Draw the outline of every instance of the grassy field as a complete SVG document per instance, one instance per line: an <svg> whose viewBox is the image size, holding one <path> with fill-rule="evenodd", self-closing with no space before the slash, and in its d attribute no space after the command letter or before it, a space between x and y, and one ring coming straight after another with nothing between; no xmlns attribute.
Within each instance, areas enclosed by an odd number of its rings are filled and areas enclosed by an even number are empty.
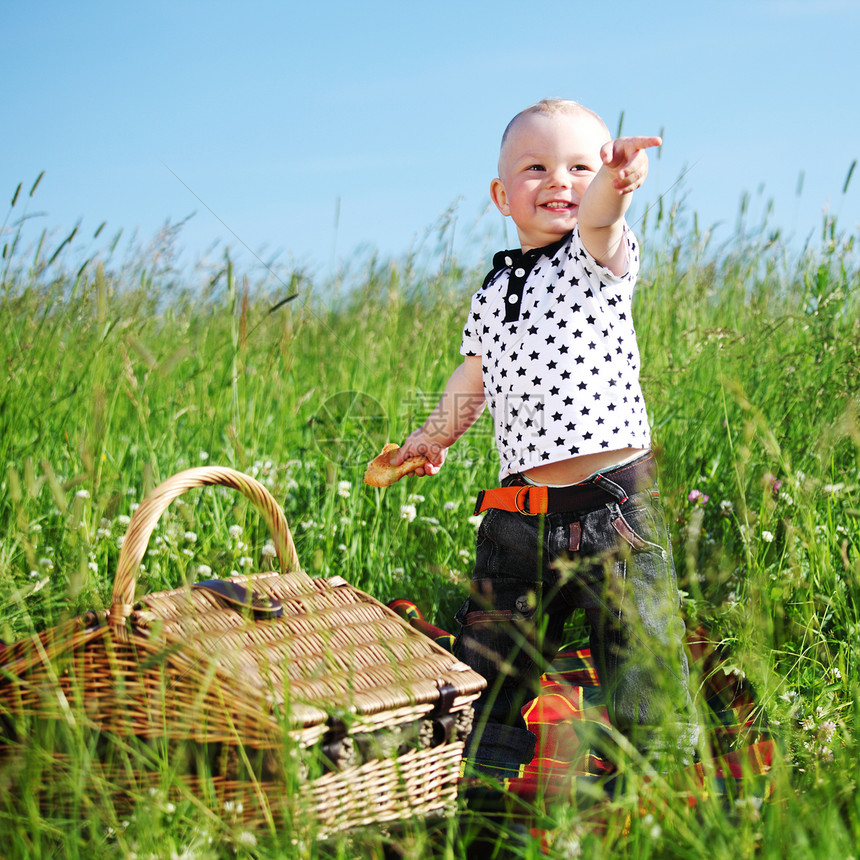
<svg viewBox="0 0 860 860"><path fill-rule="evenodd" d="M75 258L80 236L21 247L18 225L29 199L27 188L17 191L4 228L0 280L2 380L0 390L0 638L7 642L109 601L122 534L139 501L155 483L190 465L228 464L259 478L284 506L304 567L313 575L339 575L384 601L406 596L447 629L467 587L476 528L470 512L476 491L495 484L495 453L487 417L457 444L440 476L373 491L360 482L366 461L389 439L399 441L422 419L455 364L469 296L483 272L464 270L448 255L433 265L369 258L343 282L317 283L303 271L237 272L228 259L181 277L171 265L170 236L126 258L110 243ZM654 438L688 619L710 625L755 687L782 744L769 801L687 807L666 785L652 788L657 816L628 816L636 801L621 797L608 807L606 829L588 828L572 803L547 811L556 857L672 858L845 858L859 856L860 806L856 789L860 700L860 287L856 231L829 221L806 252L789 254L767 228L739 234L718 249L695 227L663 213L641 227L647 254L635 308ZM417 824L391 835L373 829L323 844L293 844L287 832L248 832L224 817L144 796L130 817L111 809L109 790L63 817L14 800L0 766L0 852L10 857L205 857L380 856L428 857L428 830ZM199 492L166 514L150 545L138 585L147 591L267 565L266 537L253 512L225 494ZM456 821L440 827L441 857L462 856ZM532 843L514 856L540 856Z"/></svg>

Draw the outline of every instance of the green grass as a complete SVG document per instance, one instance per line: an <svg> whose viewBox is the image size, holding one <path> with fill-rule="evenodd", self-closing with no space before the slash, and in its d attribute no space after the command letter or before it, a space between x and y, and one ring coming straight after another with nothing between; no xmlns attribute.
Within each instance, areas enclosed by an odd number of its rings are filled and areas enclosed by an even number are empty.
<svg viewBox="0 0 860 860"><path fill-rule="evenodd" d="M116 241L75 259L80 237L46 237L26 250L20 239L28 198L18 191L6 220L0 287L2 380L0 388L0 638L8 642L109 601L121 536L136 505L155 483L192 464L227 464L256 476L283 502L303 564L312 575L338 575L383 600L407 596L448 629L467 586L476 526L469 519L476 490L496 483L492 433L487 417L456 445L439 477L372 491L360 482L365 463L384 441L401 439L421 420L455 365L469 295L483 273L461 269L448 254L434 269L411 260L369 261L342 286L316 283L303 272L237 273L230 261L181 279L170 263L170 240L121 260ZM664 785L651 789L659 814L627 817L637 800L623 796L610 808L607 828L595 830L574 803L549 810L557 856L632 858L848 857L860 842L860 810L855 789L860 700L860 469L860 309L855 236L829 223L809 251L791 256L765 229L713 249L707 237L662 215L645 230L646 260L635 307L648 402L687 616L710 625L755 686L783 743L783 755L773 774L774 798L761 806L706 804L693 813ZM109 785L98 778L97 752L78 737L66 784L87 787L69 815L9 800L8 787L45 783L51 770L35 750L22 773L0 769L0 844L7 856L381 856L385 844L396 842L405 857L427 857L432 836L453 859L463 847L453 822L434 834L418 824L390 836L375 828L322 845L290 843L290 833L245 833L227 814L215 816L190 800L175 804L145 793L130 817L114 809ZM154 534L138 581L142 591L160 590L211 572L224 575L265 566L265 534L248 506L226 493L196 490L170 509ZM166 788L177 778L162 760ZM538 857L534 844L515 854Z"/></svg>

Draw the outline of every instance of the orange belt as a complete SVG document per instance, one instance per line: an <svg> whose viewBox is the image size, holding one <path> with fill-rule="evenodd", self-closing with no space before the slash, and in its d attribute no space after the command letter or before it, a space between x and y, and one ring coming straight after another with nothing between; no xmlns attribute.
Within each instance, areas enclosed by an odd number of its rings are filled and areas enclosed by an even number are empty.
<svg viewBox="0 0 860 860"><path fill-rule="evenodd" d="M562 487L535 486L530 484L488 489L479 492L475 508L475 515L492 508L533 516L542 514L569 511L583 511L597 508L613 498L621 505L630 495L645 487L654 477L655 469L653 455L644 455L631 463L597 474L586 482Z"/></svg>
<svg viewBox="0 0 860 860"><path fill-rule="evenodd" d="M548 510L548 488L544 486L524 485L526 486L514 486L484 490L479 493L475 509L475 515L492 508L529 515L545 514Z"/></svg>

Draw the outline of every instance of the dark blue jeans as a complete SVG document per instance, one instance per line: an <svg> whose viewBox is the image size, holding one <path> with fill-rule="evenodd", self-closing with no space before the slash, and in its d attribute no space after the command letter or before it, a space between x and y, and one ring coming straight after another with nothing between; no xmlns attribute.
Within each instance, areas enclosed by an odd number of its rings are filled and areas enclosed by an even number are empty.
<svg viewBox="0 0 860 860"><path fill-rule="evenodd" d="M676 576L656 485L639 488L622 502L624 493L607 490L605 502L589 509L534 516L489 509L477 533L477 552L470 596L456 616L461 628L453 650L456 656L485 677L489 684L476 704L475 726L467 755L476 764L485 764L491 769L529 762L534 755L535 737L526 727L520 710L537 694L539 678L559 650L566 620L576 608L584 609L590 628L590 646L612 724L641 751L674 748L690 755L698 735L688 685L688 668ZM525 483L518 475L505 480L504 485Z"/></svg>

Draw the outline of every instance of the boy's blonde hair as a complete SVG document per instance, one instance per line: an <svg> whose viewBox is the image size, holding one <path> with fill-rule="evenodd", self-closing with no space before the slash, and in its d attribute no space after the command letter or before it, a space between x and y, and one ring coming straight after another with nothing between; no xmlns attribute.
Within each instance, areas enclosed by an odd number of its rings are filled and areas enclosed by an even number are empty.
<svg viewBox="0 0 860 860"><path fill-rule="evenodd" d="M611 136L605 123L597 113L581 104L572 100L557 98L550 98L541 100L519 112L510 120L503 133L500 146L500 157L512 129L523 117L533 114L553 115L559 113L573 115L583 113L592 117L607 131L607 137Z"/></svg>

